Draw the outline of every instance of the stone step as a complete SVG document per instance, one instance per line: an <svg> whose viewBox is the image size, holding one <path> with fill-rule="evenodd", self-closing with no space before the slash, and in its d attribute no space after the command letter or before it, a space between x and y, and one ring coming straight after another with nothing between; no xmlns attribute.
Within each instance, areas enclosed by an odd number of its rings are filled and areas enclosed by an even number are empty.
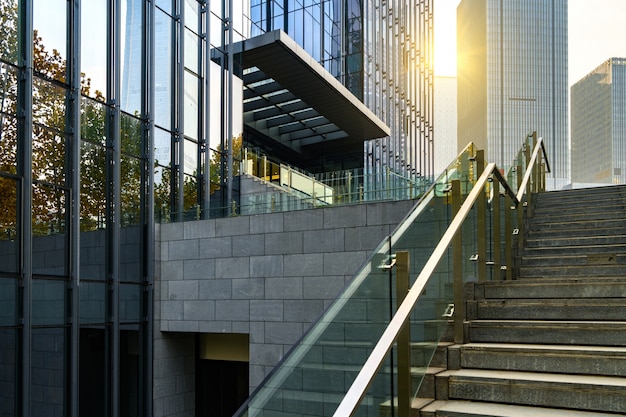
<svg viewBox="0 0 626 417"><path fill-rule="evenodd" d="M467 311L467 319L472 320L485 320L489 319L508 320L572 320L595 321L618 321L626 318L626 298L609 298L591 299L587 298L571 299L562 298L554 299L540 298L542 299L496 299L473 301L468 301L466 305Z"/></svg>
<svg viewBox="0 0 626 417"><path fill-rule="evenodd" d="M556 192L543 192L538 195L537 201L543 203L555 201L570 200L580 201L584 199L604 199L613 197L617 198L621 197L626 199L626 187L622 185L615 186L598 187L572 190L560 190Z"/></svg>
<svg viewBox="0 0 626 417"><path fill-rule="evenodd" d="M557 201L555 200L553 204L543 204L542 202L538 202L535 206L533 212L533 216L540 218L544 216L558 215L559 213L574 214L587 214L585 215L600 213L619 211L623 212L626 208L626 199L618 198L617 199L609 197L607 200L581 201L573 201L569 202L565 201Z"/></svg>
<svg viewBox="0 0 626 417"><path fill-rule="evenodd" d="M582 278L589 277L623 277L626 272L624 265L616 263L608 265L594 265L591 268L589 265L559 266L520 266L519 279L545 277L578 277Z"/></svg>
<svg viewBox="0 0 626 417"><path fill-rule="evenodd" d="M590 256L606 254L626 254L626 244L620 244L618 245L599 245L577 246L553 247L543 247L525 248L522 257L522 261L523 263L525 258L540 257L548 257L552 258L570 255L585 255Z"/></svg>
<svg viewBox="0 0 626 417"><path fill-rule="evenodd" d="M546 298L550 299L559 298L605 298L626 297L626 277L622 278L617 277L590 279L586 277L577 279L558 277L551 279L531 278L509 281L475 283L469 288L472 292L469 299L521 299L526 298L533 299Z"/></svg>
<svg viewBox="0 0 626 417"><path fill-rule="evenodd" d="M610 412L616 413L626 411L626 378L603 376L575 375L527 372L462 369L438 373L436 383L437 399L453 399L488 402L499 402L513 404L560 408L568 408L580 410Z"/></svg>
<svg viewBox="0 0 626 417"><path fill-rule="evenodd" d="M544 344L608 346L626 346L626 322L606 321L556 321L498 320L475 320L468 323L468 341L479 343L521 343Z"/></svg>
<svg viewBox="0 0 626 417"><path fill-rule="evenodd" d="M607 227L585 228L576 227L566 228L559 228L531 229L528 233L528 238L531 239L552 238L559 237L568 237L572 238L574 237L597 236L595 237L604 236L611 236L624 234L624 230L626 230L626 220L620 220L618 225L616 220L613 225Z"/></svg>
<svg viewBox="0 0 626 417"><path fill-rule="evenodd" d="M562 409L515 405L456 400L438 400L431 402L420 410L419 417L531 417L535 416L546 417L607 417L615 414L611 414L567 409Z"/></svg>
<svg viewBox="0 0 626 417"><path fill-rule="evenodd" d="M533 221L530 225L529 230L529 234L545 232L546 233L562 231L574 231L576 230L587 231L587 233L596 234L595 231L600 229L607 230L623 230L626 226L626 218L599 220L589 218L573 221L566 222L562 221L548 222L542 222L537 218L533 218Z"/></svg>
<svg viewBox="0 0 626 417"><path fill-rule="evenodd" d="M550 247L568 247L602 245L622 245L626 244L626 234L624 234L624 230L621 230L621 234L617 234L608 236L589 236L567 237L560 237L556 236L545 238L536 238L530 237L526 239L525 248Z"/></svg>
<svg viewBox="0 0 626 417"><path fill-rule="evenodd" d="M557 373L614 376L626 377L626 347L584 346L577 345L571 346L519 344L491 344L469 343L464 345L458 345L449 349L459 349L460 363L461 368Z"/></svg>
<svg viewBox="0 0 626 417"><path fill-rule="evenodd" d="M616 210L596 212L591 206L587 211L579 212L570 212L565 208L562 207L550 213L543 214L534 212L532 221L533 225L542 225L546 223L571 222L578 222L592 219L596 221L603 220L616 220L623 219L624 217L625 210Z"/></svg>
<svg viewBox="0 0 626 417"><path fill-rule="evenodd" d="M545 267L574 266L584 266L590 268L590 270L598 266L604 266L621 265L626 269L626 253L619 253L616 251L617 247L612 247L613 251L607 249L605 253L595 251L590 247L586 253L571 255L565 255L561 253L557 257L557 253L566 251L565 248L556 251L556 253L541 254L544 256L534 256L525 254L522 258L521 267ZM576 247L572 250L584 252L581 247ZM549 251L546 247L545 251Z"/></svg>

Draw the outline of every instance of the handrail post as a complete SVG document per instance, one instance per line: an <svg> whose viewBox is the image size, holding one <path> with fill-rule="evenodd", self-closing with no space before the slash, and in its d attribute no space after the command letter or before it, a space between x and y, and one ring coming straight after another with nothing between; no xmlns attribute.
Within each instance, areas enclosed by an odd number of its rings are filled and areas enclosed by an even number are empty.
<svg viewBox="0 0 626 417"><path fill-rule="evenodd" d="M486 227L486 202L485 187L483 187L483 191L476 202L477 216L477 229L478 277L479 282L485 282L487 273L486 268L487 253L486 246L486 236L487 232ZM484 150L477 150L475 159L476 165L476 178L480 177L484 170Z"/></svg>
<svg viewBox="0 0 626 417"><path fill-rule="evenodd" d="M492 214L493 222L493 275L494 279L501 280L501 227L501 214L500 201L501 197L500 192L500 183L495 177L492 182L493 191L492 204L493 216Z"/></svg>
<svg viewBox="0 0 626 417"><path fill-rule="evenodd" d="M506 280L511 280L512 278L513 261L512 258L512 236L513 232L512 221L512 206L513 202L509 195L505 194L504 198L504 202L505 234L504 232L505 240L505 256L506 276Z"/></svg>
<svg viewBox="0 0 626 417"><path fill-rule="evenodd" d="M518 251L521 250L522 244L522 237L524 234L524 219L523 215L524 213L524 198L522 197L518 203L516 208L517 212L517 222L518 236L517 245ZM519 192L522 185L523 179L522 167L518 164L517 170L518 192ZM520 252L516 252L516 254Z"/></svg>
<svg viewBox="0 0 626 417"><path fill-rule="evenodd" d="M463 324L465 317L465 310L463 300L463 277L462 228L459 228L452 241L452 253L453 261L452 265L453 271L453 294L455 310L454 315L454 343L463 343L464 339L463 332ZM452 212L453 218L457 215L461 206L461 185L460 180L451 180Z"/></svg>
<svg viewBox="0 0 626 417"><path fill-rule="evenodd" d="M411 407L411 374L410 323L409 319L407 319L399 333L397 338L398 386L398 417L410 417ZM404 300L409 290L409 274L410 260L408 251L401 251L396 253L396 272L397 276L396 289L397 306L399 307Z"/></svg>

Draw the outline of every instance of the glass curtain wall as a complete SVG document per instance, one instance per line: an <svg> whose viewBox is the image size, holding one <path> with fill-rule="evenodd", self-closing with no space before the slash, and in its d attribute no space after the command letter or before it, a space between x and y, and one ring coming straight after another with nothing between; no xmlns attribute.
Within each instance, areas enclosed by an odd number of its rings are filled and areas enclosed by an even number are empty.
<svg viewBox="0 0 626 417"><path fill-rule="evenodd" d="M150 82L152 84L150 34L154 14L149 2L138 0L0 0L0 212L0 416L142 416L151 414L151 333L153 217L151 207L152 139Z"/></svg>

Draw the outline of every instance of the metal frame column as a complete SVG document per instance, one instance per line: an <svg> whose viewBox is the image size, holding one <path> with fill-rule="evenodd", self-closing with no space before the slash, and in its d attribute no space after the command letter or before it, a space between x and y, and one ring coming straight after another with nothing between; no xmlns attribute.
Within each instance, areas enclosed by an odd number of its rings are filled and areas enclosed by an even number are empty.
<svg viewBox="0 0 626 417"><path fill-rule="evenodd" d="M110 324L108 341L109 355L108 367L110 375L108 387L111 408L108 415L115 417L119 416L120 408L120 394L119 390L120 374L120 332L119 309L119 279L120 275L119 266L120 253L119 249L121 210L120 203L121 199L120 195L121 173L120 168L121 154L120 131L121 124L120 117L120 104L118 100L120 93L120 85L121 57L119 36L121 32L121 0L109 0L108 4L107 65L108 70L107 79L108 116L107 136L108 160L107 191L108 200L107 207L110 225L107 229L107 262L108 266L107 279L109 284L108 299L109 308L108 317Z"/></svg>
<svg viewBox="0 0 626 417"><path fill-rule="evenodd" d="M79 309L80 301L80 177L81 143L81 72L80 68L81 54L81 0L70 0L68 4L68 49L69 53L68 72L68 82L70 87L67 108L68 130L70 141L70 149L67 167L70 174L68 180L71 191L70 224L69 230L70 236L70 283L71 297L70 302L71 310L70 363L70 394L69 415L73 417L79 417L79 351L80 313Z"/></svg>
<svg viewBox="0 0 626 417"><path fill-rule="evenodd" d="M21 246L20 251L20 267L22 300L21 355L21 391L18 396L21 400L21 408L22 416L27 417L31 416L30 409L31 359L31 324L32 249L32 221L30 215L32 211L32 142L33 124L32 109L33 63L33 11L32 0L20 0L18 4L18 43L18 95L17 99L18 135L18 173L21 177L21 185L18 200L19 207L18 216Z"/></svg>

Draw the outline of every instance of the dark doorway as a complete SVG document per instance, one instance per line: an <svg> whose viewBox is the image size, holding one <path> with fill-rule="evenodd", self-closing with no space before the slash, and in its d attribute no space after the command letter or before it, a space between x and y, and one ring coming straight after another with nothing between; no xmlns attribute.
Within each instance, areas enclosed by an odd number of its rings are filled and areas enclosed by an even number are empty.
<svg viewBox="0 0 626 417"><path fill-rule="evenodd" d="M248 379L249 366L248 362L201 359L197 359L196 370L196 417L231 417L248 397L249 377Z"/></svg>
<svg viewBox="0 0 626 417"><path fill-rule="evenodd" d="M107 379L105 375L105 332L104 328L81 328L80 332L79 377L80 382L79 389L79 413L82 416L99 417L104 417L105 411L105 400Z"/></svg>

